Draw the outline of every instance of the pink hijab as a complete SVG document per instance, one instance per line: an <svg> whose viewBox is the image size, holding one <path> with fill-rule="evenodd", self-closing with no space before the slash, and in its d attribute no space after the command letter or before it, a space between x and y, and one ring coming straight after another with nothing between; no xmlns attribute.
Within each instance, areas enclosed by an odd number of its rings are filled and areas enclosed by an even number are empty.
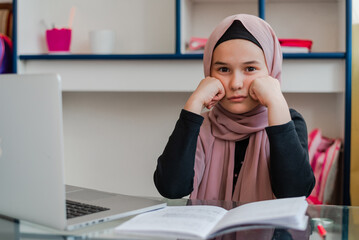
<svg viewBox="0 0 359 240"><path fill-rule="evenodd" d="M211 111L203 114L204 121L201 127L198 139L195 162L195 173L193 191L190 197L194 199L217 200L228 200L244 202L250 202L275 198L271 188L269 169L269 165L270 155L268 138L264 128L268 126L268 116L267 109L263 106L259 106L247 113L238 115L228 112L218 104ZM235 20L239 20L251 34L255 37L262 47L264 53L269 74L281 82L282 54L278 39L269 24L255 16L244 14L238 14L226 18L220 23L219 23L210 36L205 47L203 60L204 64L204 72L205 76L210 76L210 69L212 58L212 53L216 43ZM233 181L235 142L249 137L249 142L241 169L233 193Z"/></svg>

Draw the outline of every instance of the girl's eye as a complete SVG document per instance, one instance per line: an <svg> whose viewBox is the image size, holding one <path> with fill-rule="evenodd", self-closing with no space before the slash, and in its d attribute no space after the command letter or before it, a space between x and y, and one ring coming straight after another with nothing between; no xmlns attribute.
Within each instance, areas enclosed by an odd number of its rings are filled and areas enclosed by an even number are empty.
<svg viewBox="0 0 359 240"><path fill-rule="evenodd" d="M247 67L246 70L247 72L251 72L256 70L256 68L254 67Z"/></svg>
<svg viewBox="0 0 359 240"><path fill-rule="evenodd" d="M219 70L219 72L229 72L229 68L225 67L220 67Z"/></svg>

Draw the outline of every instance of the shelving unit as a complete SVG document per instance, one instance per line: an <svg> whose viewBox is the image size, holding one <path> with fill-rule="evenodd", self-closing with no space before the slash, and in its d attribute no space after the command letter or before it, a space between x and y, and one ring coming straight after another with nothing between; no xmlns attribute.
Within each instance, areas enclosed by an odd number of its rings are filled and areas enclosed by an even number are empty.
<svg viewBox="0 0 359 240"><path fill-rule="evenodd" d="M303 4L292 0L283 1L275 1L251 0L243 1L183 0L169 1L157 0L152 3L153 7L141 6L142 12L150 12L146 15L151 16L151 11L155 11L156 5L170 10L168 14L152 14L160 19L149 25L150 29L145 33L123 34L131 31L127 25L122 23L136 19L136 16L126 19L132 13L142 4L146 6L145 1L134 1L129 4L114 0L107 0L104 9L97 13L88 10L96 8L96 1L90 2L80 0L76 2L77 9L83 9L77 15L74 26L72 50L70 55L53 55L47 54L44 32L51 22L56 26L66 26L66 21L69 9L74 5L68 0L63 2L60 9L54 14L43 14L40 8L28 3L24 9L18 8L19 15L24 14L26 19L27 12L34 12L37 19L29 21L25 20L19 32L28 38L19 43L21 47L19 56L21 60L40 59L77 59L81 60L132 59L202 59L202 54L188 54L185 49L186 44L191 36L207 37L215 25L226 16L240 12L258 15L263 18L265 13L261 9L269 8L266 20L275 28L279 37L293 37L314 39L313 53L307 54L284 54L284 58L343 58L345 51L345 42L337 42L337 35L344 35L345 24L339 16L339 11L335 13L338 4L342 11L346 9L339 5L344 1L329 0L330 5L326 2L326 8L321 7L322 1L304 1L312 5L309 9L314 9L315 13L308 12L308 6L303 8ZM117 31L118 43L114 54L108 55L94 55L90 53L88 34L89 30L100 29L104 26ZM84 23L87 19L82 19L82 15L85 11L88 16L95 16L110 10L110 8L123 9L121 13L128 12L118 19L107 18L88 26ZM288 28L282 30L283 12L288 15L286 21L300 17L308 22L291 21L288 25L294 24L293 31L288 33ZM45 9L51 8L52 4L42 0L33 0ZM134 29L146 29L144 24L137 23ZM306 28L305 26L311 25L317 21L312 19L321 19L314 27ZM149 19L143 16L145 22L153 22L153 18ZM296 8L293 12L286 10L292 6ZM15 5L20 2L25 0L14 0ZM158 32L157 24L161 24L160 32ZM322 30L330 34L321 34ZM142 41L144 34L147 40ZM331 13L326 17L328 9ZM271 12L280 13L282 14L270 14ZM30 33L34 28L36 33Z"/></svg>
<svg viewBox="0 0 359 240"><path fill-rule="evenodd" d="M344 141L344 203L349 204L350 135L351 103L351 0L197 0L108 0L104 1L88 0L61 0L59 4L46 0L13 0L16 15L15 54L18 73L59 72L63 79L64 92L189 92L193 91L203 76L202 69L202 54L186 52L186 44L191 36L200 37L208 37L214 26L224 17L237 13L245 13L257 15L269 22L276 32L279 38L307 38L313 40L313 48L311 53L298 53L284 54L283 75L283 90L292 105L305 113L309 128L322 127L329 137L341 137ZM69 11L74 3L77 9L73 27L73 40L70 54L55 55L47 53L44 35L44 23L48 25L53 21L58 26L66 26ZM114 29L117 33L117 46L113 55L94 55L90 53L88 34L90 30L102 28ZM316 116L319 107L308 106L303 99L308 97L324 106L323 114L333 117ZM122 79L131 79L131 81L122 81Z"/></svg>
<svg viewBox="0 0 359 240"><path fill-rule="evenodd" d="M19 72L39 71L45 61L50 60L54 63L58 61L62 66L63 60L76 61L80 71L84 72L88 61L98 61L117 60L133 60L142 66L144 60L174 60L179 68L184 60L202 60L203 54L185 52L185 46L191 36L207 37L215 25L226 16L239 12L258 14L262 17L267 16L269 21L278 31L278 37L299 37L303 35L309 37L313 34L314 38L313 53L284 54L284 59L296 60L305 59L319 66L312 66L313 71L328 73L335 72L334 76L329 73L324 81L317 81L316 88L310 85L298 89L295 75L289 73L288 78L284 83L283 92L341 92L344 88L344 82L338 82L338 71L340 76L343 63L339 63L335 69L328 71L327 66L318 61L312 61L313 59L328 60L333 66L333 61L342 62L346 57L345 40L334 40L344 32L346 22L342 20L345 15L345 2L341 0L331 0L329 6L326 1L326 8L321 7L322 1L305 1L304 5L293 0L270 0L266 2L262 0L245 0L239 1L227 0L223 1L209 0L160 0L152 1L150 5L142 0L131 1L130 5L125 1L107 0L98 15L102 12L108 15L116 15L116 20L109 17L85 24L87 19L95 15L92 9L96 6L97 1L76 0L77 15L73 29L73 39L71 54L47 54L44 32L44 24L54 22L60 26L65 26L68 12L74 3L68 0L62 2L60 9L53 14L49 11L42 11L53 8L52 3L42 0L14 0L17 6L19 1L23 7L18 8L18 16L20 16L18 49L16 59ZM179 88L164 77L158 80L158 87L143 83L141 90L135 87L122 88L120 83L113 85L114 80L107 82L106 80L91 88L84 82L65 81L63 90L70 91L106 90L123 91L192 91L197 84L187 85ZM118 38L124 37L121 41L119 40L114 54L106 55L95 55L90 53L88 34L90 30L102 28L101 26L117 30ZM296 26L294 32L285 33L285 29L280 23L282 17L274 17L283 12L296 18L304 16L305 22L301 21L301 26ZM141 14L137 13L133 16L132 12L138 8L142 14L146 13L142 20L134 23L136 31L128 36L123 36L125 24L117 24L138 18ZM323 30L329 29L329 34L321 34L321 27L323 22L331 22L336 24ZM148 25L151 29L143 42L141 29ZM103 74L99 68L98 75L90 74L89 79L107 74L107 70ZM317 14L313 16L306 7L308 3ZM162 11L158 15L155 9L167 9L167 14ZM334 86L335 88L323 90L322 85ZM311 24L316 17L323 20L316 24ZM188 75L180 75L174 81L179 81ZM200 79L203 75L197 71L196 78ZM293 61L285 61L285 65L292 65ZM157 17L153 23L146 23L153 20L152 15ZM127 77L127 75L114 74L118 77ZM310 31L302 26L311 26ZM330 11L330 17L326 16L326 11ZM162 22L167 24L158 28ZM121 9L121 13L117 13L117 9ZM200 62L195 63L199 68ZM143 46L138 49L134 46ZM121 43L126 43L120 48ZM35 21L32 16L36 16ZM297 21L292 21L295 25Z"/></svg>

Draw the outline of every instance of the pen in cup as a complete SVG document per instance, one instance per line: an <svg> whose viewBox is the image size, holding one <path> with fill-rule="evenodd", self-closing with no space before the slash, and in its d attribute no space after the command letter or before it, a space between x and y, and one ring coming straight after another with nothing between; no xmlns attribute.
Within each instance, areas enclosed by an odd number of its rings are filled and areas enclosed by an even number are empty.
<svg viewBox="0 0 359 240"><path fill-rule="evenodd" d="M326 237L327 232L323 226L322 224L318 223L317 226L318 232L322 238L323 239L327 238Z"/></svg>

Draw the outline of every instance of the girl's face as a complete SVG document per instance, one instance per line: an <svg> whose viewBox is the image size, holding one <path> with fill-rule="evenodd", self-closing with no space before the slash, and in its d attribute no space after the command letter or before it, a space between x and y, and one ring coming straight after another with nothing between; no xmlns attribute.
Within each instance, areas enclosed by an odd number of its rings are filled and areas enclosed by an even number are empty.
<svg viewBox="0 0 359 240"><path fill-rule="evenodd" d="M267 76L269 75L263 51L255 44L247 40L241 39L235 39L226 41L217 46L213 53L211 68L211 76L220 80L225 90L225 97L220 100L220 104L228 111L237 114L243 114L255 108L259 103L251 98L249 94L249 89L252 81L258 77Z"/></svg>

